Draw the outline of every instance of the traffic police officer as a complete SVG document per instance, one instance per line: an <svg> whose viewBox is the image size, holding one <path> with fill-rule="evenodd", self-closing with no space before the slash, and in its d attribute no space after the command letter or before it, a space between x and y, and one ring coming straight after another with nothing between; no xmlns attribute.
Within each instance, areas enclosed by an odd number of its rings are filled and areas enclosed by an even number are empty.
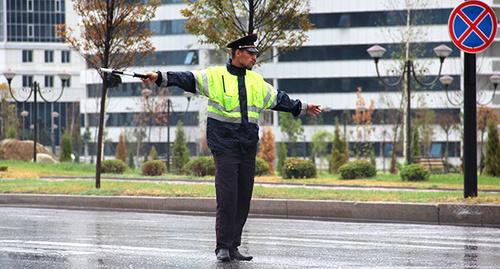
<svg viewBox="0 0 500 269"><path fill-rule="evenodd" d="M253 188L255 171L255 161L259 136L258 118L261 112L266 109L290 112L295 116L302 116L308 114L315 116L321 112L320 106L292 99L284 92L276 90L259 75L251 70L256 61L257 48L254 44L257 38L257 34L252 34L234 41L226 46L232 50L232 58L227 61L226 66L210 67L201 71L167 72L145 73L149 77L142 80L147 84L154 82L160 87L177 86L182 88L186 91L199 94L208 97L207 142L213 155L216 167L215 181L217 205L216 224L216 248L217 260L225 262L232 260L251 260L252 256L244 256L237 250L241 243L242 230L248 216Z"/></svg>

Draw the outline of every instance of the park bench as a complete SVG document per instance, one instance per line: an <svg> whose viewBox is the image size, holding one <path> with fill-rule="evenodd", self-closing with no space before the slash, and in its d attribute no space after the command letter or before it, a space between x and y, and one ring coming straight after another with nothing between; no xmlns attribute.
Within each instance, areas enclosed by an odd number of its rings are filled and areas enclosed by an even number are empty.
<svg viewBox="0 0 500 269"><path fill-rule="evenodd" d="M440 173L444 172L445 164L444 158L439 156L418 156L413 158L415 158L415 163L420 164L427 168L431 173ZM440 169L435 169L435 168L439 168Z"/></svg>

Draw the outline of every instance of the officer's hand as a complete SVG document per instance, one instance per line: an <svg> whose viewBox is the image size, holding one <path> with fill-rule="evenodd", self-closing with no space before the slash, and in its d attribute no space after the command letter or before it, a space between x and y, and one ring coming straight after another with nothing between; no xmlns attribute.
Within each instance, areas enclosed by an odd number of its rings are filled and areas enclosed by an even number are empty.
<svg viewBox="0 0 500 269"><path fill-rule="evenodd" d="M145 75L149 77L148 78L144 78L140 79L146 84L149 84L156 81L158 78L158 74L155 72L146 72Z"/></svg>
<svg viewBox="0 0 500 269"><path fill-rule="evenodd" d="M321 109L320 105L312 104L308 103L307 114L314 116L315 116L321 113Z"/></svg>

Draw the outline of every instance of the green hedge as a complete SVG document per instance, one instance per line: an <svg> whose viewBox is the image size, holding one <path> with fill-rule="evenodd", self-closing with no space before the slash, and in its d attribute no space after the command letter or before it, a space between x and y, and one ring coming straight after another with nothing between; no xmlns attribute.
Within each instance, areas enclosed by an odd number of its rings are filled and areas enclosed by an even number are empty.
<svg viewBox="0 0 500 269"><path fill-rule="evenodd" d="M123 174L128 168L127 164L120 160L116 159L108 159L110 160L106 160L102 161L101 166L101 172L106 173L119 174Z"/></svg>
<svg viewBox="0 0 500 269"><path fill-rule="evenodd" d="M148 176L159 176L166 172L166 164L158 160L152 160L144 163L141 165L142 174Z"/></svg>
<svg viewBox="0 0 500 269"><path fill-rule="evenodd" d="M425 181L429 180L430 174L428 170L423 166L419 164L412 164L402 168L400 175L403 181Z"/></svg>
<svg viewBox="0 0 500 269"><path fill-rule="evenodd" d="M341 179L350 179L369 178L374 177L376 174L376 168L369 162L365 160L357 160L350 162L341 166L338 170L338 172L340 175Z"/></svg>
<svg viewBox="0 0 500 269"><path fill-rule="evenodd" d="M283 179L289 179L310 178L315 178L317 174L316 165L311 161L297 158L293 158L287 159L284 163L283 167L282 174Z"/></svg>

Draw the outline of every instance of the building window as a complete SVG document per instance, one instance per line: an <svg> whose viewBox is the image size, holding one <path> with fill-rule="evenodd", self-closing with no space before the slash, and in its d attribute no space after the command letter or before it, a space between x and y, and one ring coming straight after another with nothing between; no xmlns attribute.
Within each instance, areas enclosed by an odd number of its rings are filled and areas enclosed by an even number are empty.
<svg viewBox="0 0 500 269"><path fill-rule="evenodd" d="M61 62L64 63L70 63L70 51L61 51Z"/></svg>
<svg viewBox="0 0 500 269"><path fill-rule="evenodd" d="M22 78L22 86L25 87L31 87L33 83L33 76L23 75Z"/></svg>
<svg viewBox="0 0 500 269"><path fill-rule="evenodd" d="M54 51L48 50L46 50L45 53L45 61L46 63L50 63L54 62Z"/></svg>
<svg viewBox="0 0 500 269"><path fill-rule="evenodd" d="M54 87L54 76L45 76L45 82L44 86L47 87Z"/></svg>
<svg viewBox="0 0 500 269"><path fill-rule="evenodd" d="M198 65L198 53L197 49L192 51L156 51L150 55L146 56L143 65L147 66L150 65Z"/></svg>
<svg viewBox="0 0 500 269"><path fill-rule="evenodd" d="M27 62L33 62L33 50L23 50L22 53L22 61L26 63Z"/></svg>
<svg viewBox="0 0 500 269"><path fill-rule="evenodd" d="M71 87L71 79L69 79L66 81L65 82L62 86L67 87Z"/></svg>
<svg viewBox="0 0 500 269"><path fill-rule="evenodd" d="M27 32L28 38L33 38L34 36L34 25L32 24L28 24L27 27Z"/></svg>
<svg viewBox="0 0 500 269"><path fill-rule="evenodd" d="M27 0L27 11L29 12L33 12L34 10L33 4L33 0Z"/></svg>

